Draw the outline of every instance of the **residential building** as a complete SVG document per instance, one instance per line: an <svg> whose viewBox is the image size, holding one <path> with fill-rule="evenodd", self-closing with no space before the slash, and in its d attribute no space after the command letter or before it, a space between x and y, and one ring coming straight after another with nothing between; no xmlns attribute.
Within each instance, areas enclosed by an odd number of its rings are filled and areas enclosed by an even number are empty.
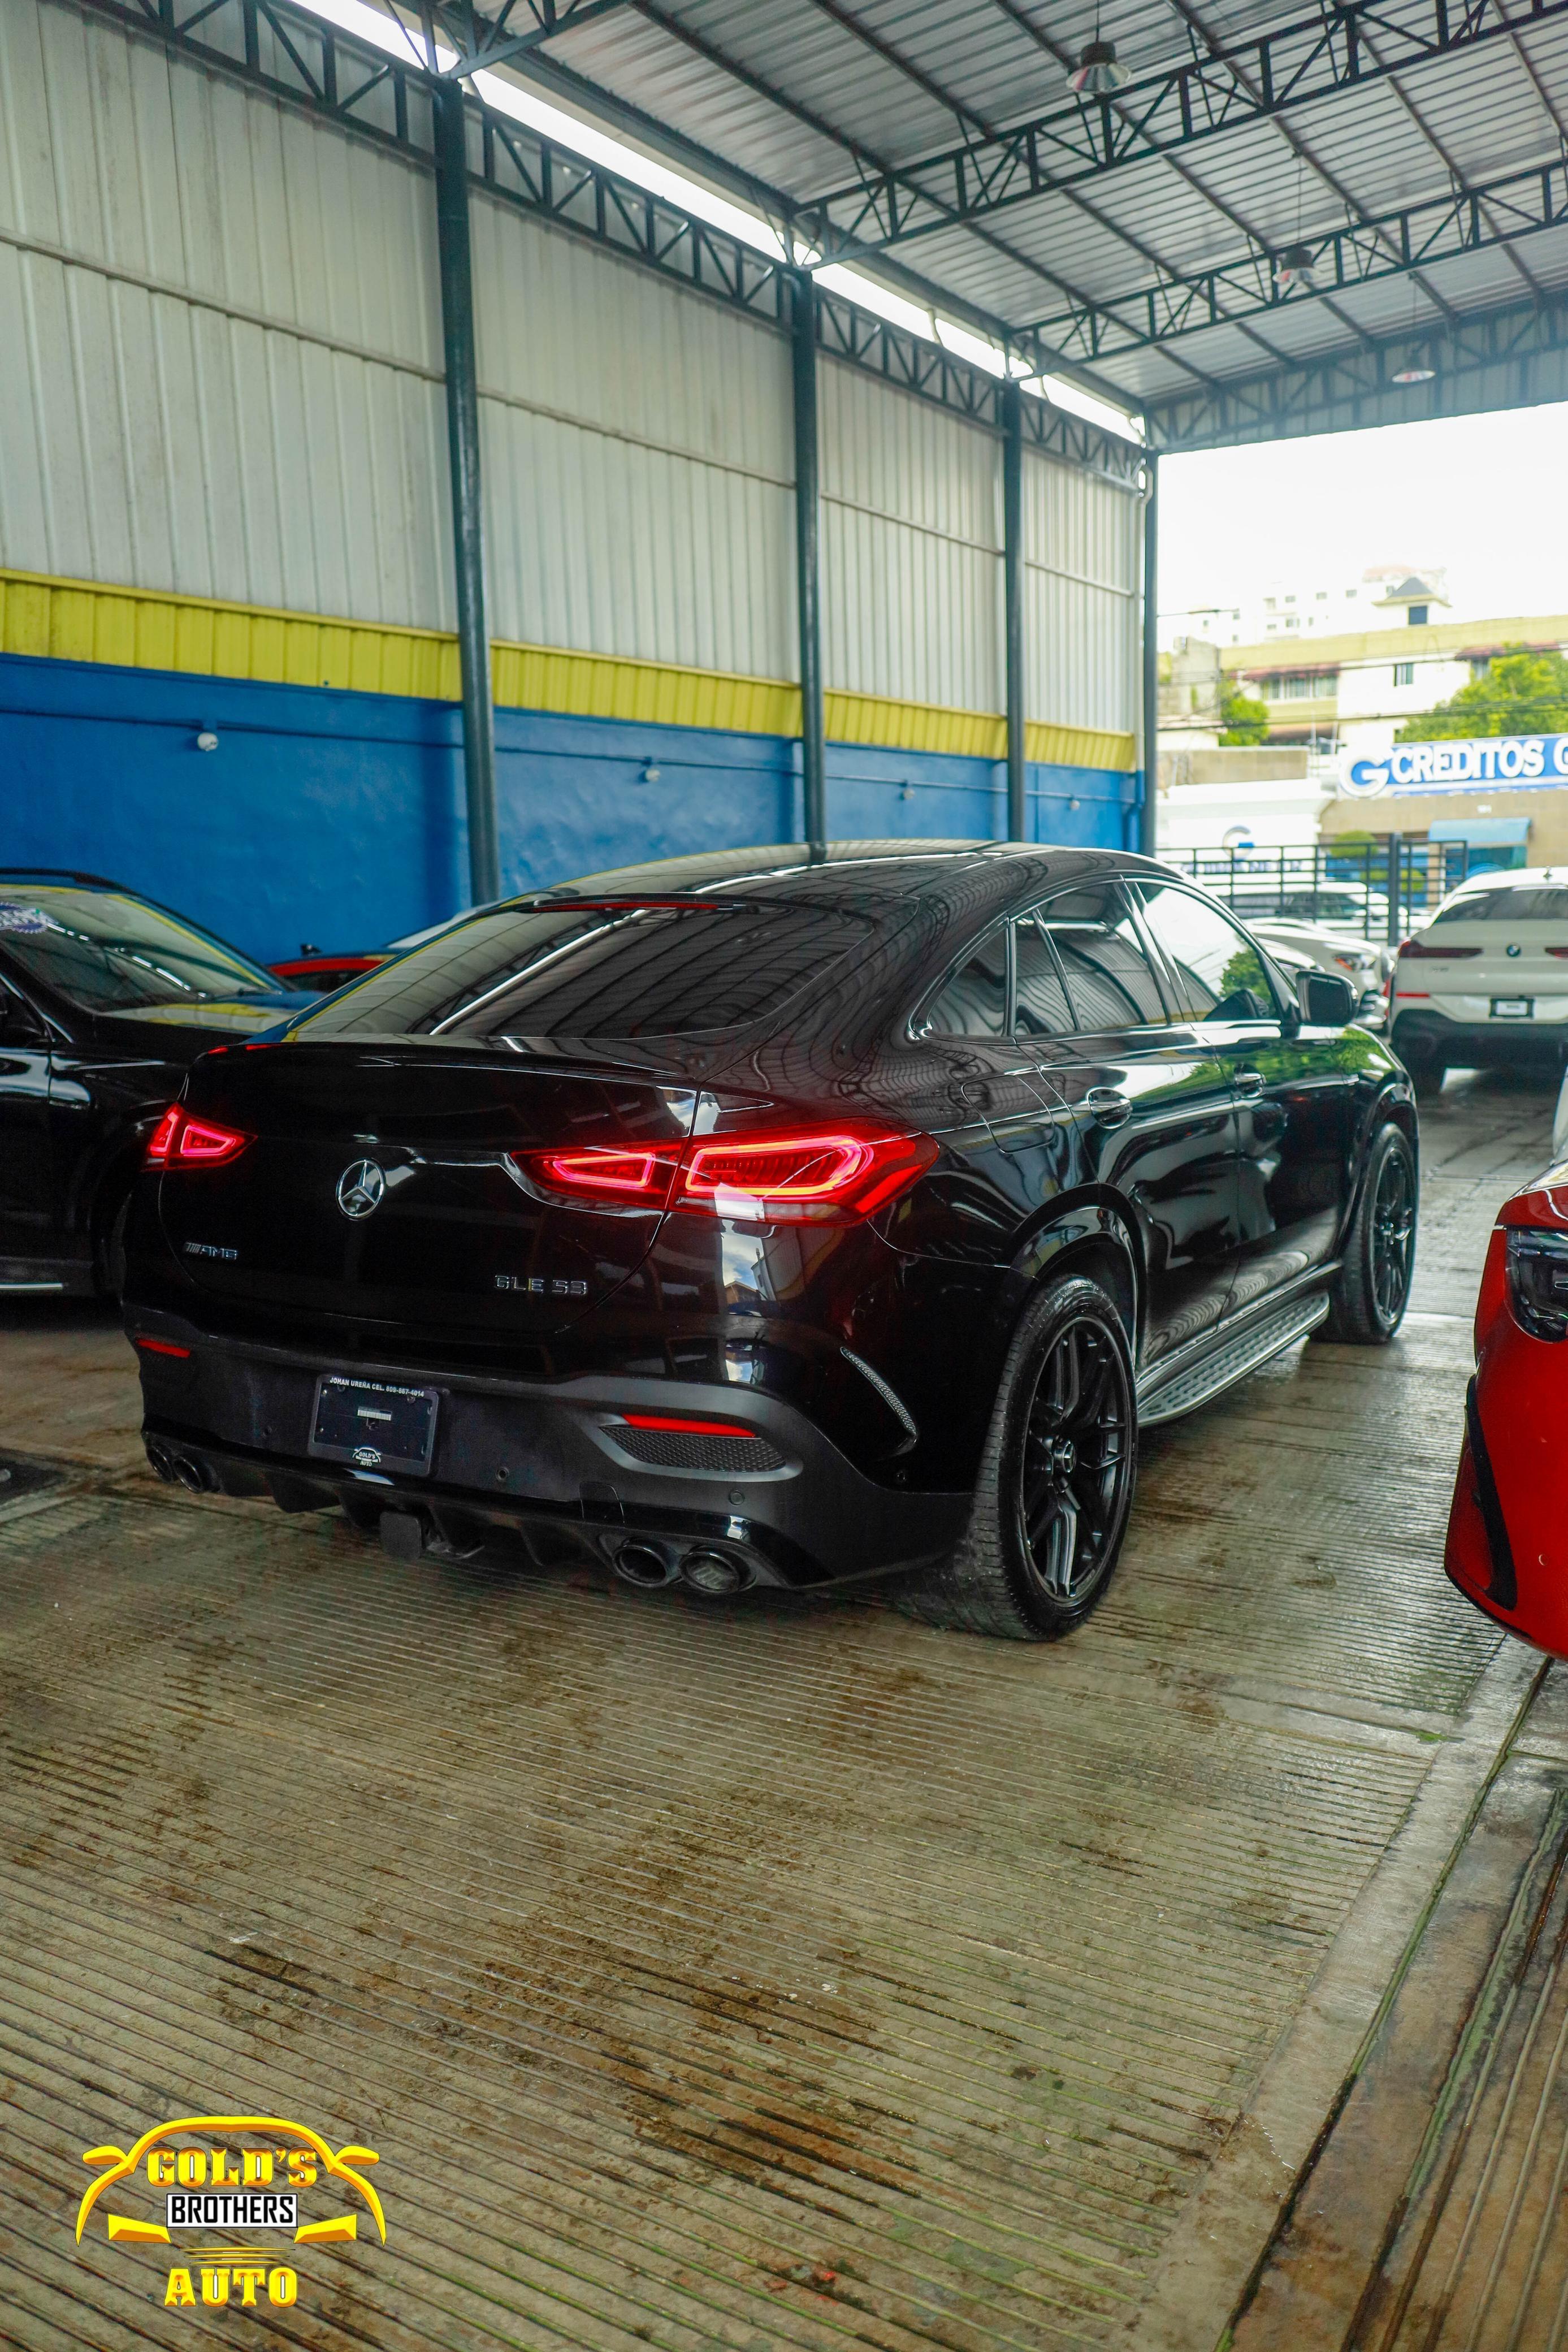
<svg viewBox="0 0 1568 2352"><path fill-rule="evenodd" d="M1449 607L1446 572L1442 567L1393 562L1367 568L1357 577L1280 576L1234 604L1164 612L1161 622L1187 635L1197 635L1228 647L1294 637L1320 638L1381 624L1424 625Z"/></svg>
<svg viewBox="0 0 1568 2352"><path fill-rule="evenodd" d="M1422 604L1404 592L1414 575L1407 575L1394 596L1382 599L1381 612L1401 614L1394 625L1314 638L1310 647L1255 641L1219 651L1225 684L1263 701L1269 711L1269 740L1373 759L1384 756L1405 723L1427 712L1486 672L1499 653L1522 646L1532 650L1568 650L1568 614L1509 616L1462 622L1415 618Z"/></svg>

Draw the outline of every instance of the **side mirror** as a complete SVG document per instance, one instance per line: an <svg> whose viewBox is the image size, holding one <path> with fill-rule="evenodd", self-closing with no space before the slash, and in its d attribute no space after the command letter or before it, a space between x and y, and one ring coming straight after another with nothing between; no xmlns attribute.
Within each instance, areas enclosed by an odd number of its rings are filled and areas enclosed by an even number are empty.
<svg viewBox="0 0 1568 2352"><path fill-rule="evenodd" d="M1302 1020L1311 1026L1343 1027L1353 1020L1359 999L1350 982L1338 976L1315 971L1300 971L1295 984Z"/></svg>

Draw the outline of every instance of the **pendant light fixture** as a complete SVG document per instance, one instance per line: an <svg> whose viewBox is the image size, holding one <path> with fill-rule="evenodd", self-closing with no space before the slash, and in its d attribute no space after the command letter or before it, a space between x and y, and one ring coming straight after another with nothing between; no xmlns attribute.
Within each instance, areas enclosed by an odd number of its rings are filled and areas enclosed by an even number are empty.
<svg viewBox="0 0 1568 2352"><path fill-rule="evenodd" d="M1094 36L1081 53L1078 63L1067 75L1067 86L1078 95L1108 98L1131 80L1131 70L1118 62L1114 44L1102 37L1099 14L1097 9Z"/></svg>

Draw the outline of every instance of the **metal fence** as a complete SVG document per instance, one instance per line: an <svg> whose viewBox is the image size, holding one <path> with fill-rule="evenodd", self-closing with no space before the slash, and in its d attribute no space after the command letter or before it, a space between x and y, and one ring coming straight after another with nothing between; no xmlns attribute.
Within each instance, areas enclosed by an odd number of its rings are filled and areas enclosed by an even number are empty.
<svg viewBox="0 0 1568 2352"><path fill-rule="evenodd" d="M1186 874L1232 907L1240 918L1291 917L1357 930L1366 939L1396 942L1469 875L1470 852L1466 845L1405 840L1395 835L1385 840L1341 844L1322 841L1278 848L1160 850L1161 861Z"/></svg>

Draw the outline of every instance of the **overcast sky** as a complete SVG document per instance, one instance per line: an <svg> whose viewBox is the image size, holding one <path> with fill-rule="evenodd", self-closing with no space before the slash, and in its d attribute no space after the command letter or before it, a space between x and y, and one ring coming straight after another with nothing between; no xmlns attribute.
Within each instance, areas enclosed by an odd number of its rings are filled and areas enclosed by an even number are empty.
<svg viewBox="0 0 1568 2352"><path fill-rule="evenodd" d="M1230 604L1283 575L1351 584L1367 565L1399 562L1447 565L1453 619L1568 612L1568 405L1553 405L1161 458L1159 603L1163 613Z"/></svg>

